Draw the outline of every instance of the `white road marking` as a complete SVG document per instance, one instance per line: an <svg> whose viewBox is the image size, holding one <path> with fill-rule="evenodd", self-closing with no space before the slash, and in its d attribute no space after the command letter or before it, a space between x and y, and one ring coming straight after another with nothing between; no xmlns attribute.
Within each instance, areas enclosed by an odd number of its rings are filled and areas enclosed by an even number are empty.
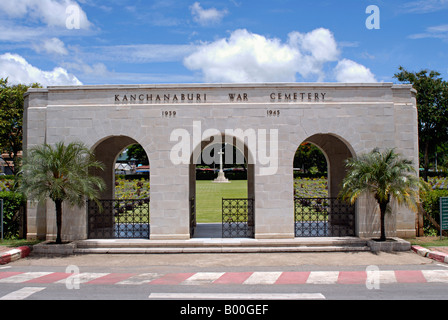
<svg viewBox="0 0 448 320"><path fill-rule="evenodd" d="M300 300L321 299L325 299L325 296L320 293L282 293L256 294L226 293L151 293L148 298L152 300L172 299L177 300Z"/></svg>
<svg viewBox="0 0 448 320"><path fill-rule="evenodd" d="M56 283L61 284L65 284L70 283L74 281L79 284L82 284L107 275L110 273L83 273L75 274L74 272L74 274L67 278L56 282Z"/></svg>
<svg viewBox="0 0 448 320"><path fill-rule="evenodd" d="M211 283L221 277L224 273L225 272L199 272L182 282L182 285L200 285L207 284Z"/></svg>
<svg viewBox="0 0 448 320"><path fill-rule="evenodd" d="M6 278L2 279L0 279L0 283L20 283L24 282L40 277L53 273L51 272L26 272L28 273L24 273Z"/></svg>
<svg viewBox="0 0 448 320"><path fill-rule="evenodd" d="M255 285L270 284L274 284L283 272L254 272L249 278L245 280L243 284Z"/></svg>
<svg viewBox="0 0 448 320"><path fill-rule="evenodd" d="M422 270L422 272L425 278L428 282L443 282L448 283L448 270Z"/></svg>
<svg viewBox="0 0 448 320"><path fill-rule="evenodd" d="M333 284L337 283L339 272L337 271L315 271L311 272L306 282L308 284Z"/></svg>
<svg viewBox="0 0 448 320"><path fill-rule="evenodd" d="M396 273L392 270L380 270L379 273L379 278L380 284L392 283L396 283L397 281L395 274Z"/></svg>
<svg viewBox="0 0 448 320"><path fill-rule="evenodd" d="M0 298L0 300L23 300L34 294L43 290L47 288L44 287L25 287L23 288L18 290L10 293Z"/></svg>
<svg viewBox="0 0 448 320"><path fill-rule="evenodd" d="M157 273L142 273L144 274L139 274L131 277L125 280L119 282L116 284L123 285L139 285L151 282L151 281L156 279L160 277L161 275Z"/></svg>

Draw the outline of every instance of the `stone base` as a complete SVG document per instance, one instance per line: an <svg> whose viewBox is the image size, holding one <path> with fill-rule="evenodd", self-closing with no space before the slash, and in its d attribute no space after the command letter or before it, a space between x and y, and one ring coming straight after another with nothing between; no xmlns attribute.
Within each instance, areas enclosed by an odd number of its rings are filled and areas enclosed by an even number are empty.
<svg viewBox="0 0 448 320"><path fill-rule="evenodd" d="M399 238L393 237L394 238L389 238L388 237L386 241L378 241L371 239L367 241L367 244L370 248L372 252L392 252L407 251L411 250L411 244L408 242L404 240Z"/></svg>
<svg viewBox="0 0 448 320"><path fill-rule="evenodd" d="M33 254L48 255L71 255L73 254L75 249L76 249L76 244L75 242L71 242L60 244L55 244L54 241L46 241L33 246Z"/></svg>
<svg viewBox="0 0 448 320"><path fill-rule="evenodd" d="M225 176L223 171L221 171L218 173L218 177L212 182L217 183L230 183L230 182Z"/></svg>

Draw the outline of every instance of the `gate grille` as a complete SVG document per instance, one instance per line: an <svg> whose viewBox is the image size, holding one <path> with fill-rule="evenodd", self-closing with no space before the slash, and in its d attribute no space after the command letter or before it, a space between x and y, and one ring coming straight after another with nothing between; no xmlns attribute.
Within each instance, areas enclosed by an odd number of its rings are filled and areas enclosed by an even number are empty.
<svg viewBox="0 0 448 320"><path fill-rule="evenodd" d="M222 238L252 238L255 236L254 223L254 199L222 199Z"/></svg>
<svg viewBox="0 0 448 320"><path fill-rule="evenodd" d="M196 198L192 197L189 202L190 204L190 237L193 237L195 232L196 224L196 206L195 199Z"/></svg>
<svg viewBox="0 0 448 320"><path fill-rule="evenodd" d="M150 232L149 205L149 199L141 199L135 200L99 200L100 207L95 201L88 201L88 239L149 239Z"/></svg>
<svg viewBox="0 0 448 320"><path fill-rule="evenodd" d="M337 198L295 198L295 237L332 237L355 236L355 206L347 203Z"/></svg>

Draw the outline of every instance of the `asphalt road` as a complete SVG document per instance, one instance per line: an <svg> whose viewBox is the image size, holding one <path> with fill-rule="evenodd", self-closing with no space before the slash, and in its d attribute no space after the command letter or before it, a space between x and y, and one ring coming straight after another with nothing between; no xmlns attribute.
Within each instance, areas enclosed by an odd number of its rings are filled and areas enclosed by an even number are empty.
<svg viewBox="0 0 448 320"><path fill-rule="evenodd" d="M139 300L146 301L156 308L163 307L166 312L179 315L183 312L200 312L194 309L182 309L193 306L192 301L216 308L213 317L225 315L224 303L231 305L254 303L258 305L267 304L271 309L291 307L291 301L305 300L397 300L448 299L448 265L422 257L412 252L398 253L382 253L359 252L355 253L283 253L261 254L193 254L115 255L85 255L49 258L33 256L0 267L0 299L17 300ZM170 300L170 308L164 300ZM77 274L78 278L67 277ZM372 279L369 275L379 275ZM379 273L368 273L372 270Z"/></svg>

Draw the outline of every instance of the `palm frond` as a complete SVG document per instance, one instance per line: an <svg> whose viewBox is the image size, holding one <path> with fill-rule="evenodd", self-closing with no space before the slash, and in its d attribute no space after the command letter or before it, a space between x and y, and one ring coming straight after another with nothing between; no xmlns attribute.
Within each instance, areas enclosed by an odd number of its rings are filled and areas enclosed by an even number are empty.
<svg viewBox="0 0 448 320"><path fill-rule="evenodd" d="M29 199L38 200L42 200L49 198L53 200L67 201L72 206L82 206L85 198L94 199L98 196L100 191L104 190L104 182L100 178L89 175L89 169L99 169L103 171L104 167L100 162L96 161L92 152L83 144L79 142L68 143L67 145L62 142L58 142L53 146L46 144L37 146L27 151L28 155L24 160L24 164L22 168L20 188L23 193L27 195Z"/></svg>

